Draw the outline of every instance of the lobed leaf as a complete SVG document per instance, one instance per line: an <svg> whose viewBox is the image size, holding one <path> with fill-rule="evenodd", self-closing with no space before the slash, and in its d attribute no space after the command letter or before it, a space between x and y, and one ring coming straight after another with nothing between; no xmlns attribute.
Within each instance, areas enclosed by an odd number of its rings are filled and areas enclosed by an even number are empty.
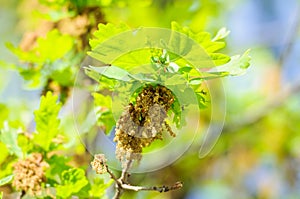
<svg viewBox="0 0 300 199"><path fill-rule="evenodd" d="M46 37L44 38L41 37L37 39L37 48L35 49L40 59L41 63L48 61L48 60L52 62L56 60L61 58L72 49L74 42L72 37L68 35L63 35L57 30L55 29L47 33ZM53 46L57 47L54 50Z"/></svg>
<svg viewBox="0 0 300 199"><path fill-rule="evenodd" d="M120 23L119 25L110 24L112 23L102 24L100 23L98 26L98 30L94 32L94 34L95 38L90 40L89 43L91 47L92 51L93 50L100 44L106 40L120 33L131 29L124 23Z"/></svg>
<svg viewBox="0 0 300 199"><path fill-rule="evenodd" d="M96 198L103 198L105 195L107 189L113 184L114 180L111 180L106 183L104 183L103 179L97 178L95 178L90 190L89 193L90 196Z"/></svg>
<svg viewBox="0 0 300 199"><path fill-rule="evenodd" d="M19 47L15 47L10 43L6 44L7 48L11 50L14 54L18 56L19 60L26 62L38 64L42 65L43 64L48 62L52 62L63 57L65 55L71 50L74 44L74 41L72 37L68 35L63 35L56 29L53 30L49 32L48 32L45 38L41 37L40 36L37 40L37 45L32 49L28 51L24 51ZM57 48L53 49L53 47L54 46Z"/></svg>
<svg viewBox="0 0 300 199"><path fill-rule="evenodd" d="M229 76L230 75L234 76L238 75L241 75L245 73L247 68L251 65L250 64L251 57L249 56L250 50L248 50L242 55L237 55L232 57L230 62L224 65L214 68L207 72L212 73L218 73L227 72Z"/></svg>
<svg viewBox="0 0 300 199"><path fill-rule="evenodd" d="M85 175L85 171L83 169L77 168L72 168L68 170L62 172L61 179L61 184L56 186L56 194L58 198L70 198L72 195L77 193L83 188L87 185L88 185L88 181Z"/></svg>
<svg viewBox="0 0 300 199"><path fill-rule="evenodd" d="M215 65L217 66L228 63L231 59L228 55L223 54L219 53L209 53L210 56Z"/></svg>
<svg viewBox="0 0 300 199"><path fill-rule="evenodd" d="M54 95L49 91L46 95L41 97L41 99L40 106L38 110L34 111L34 117L36 124L36 132L33 139L34 142L46 151L48 151L52 142L52 139L58 135L59 131L59 127L60 121L58 118L58 114L60 110L62 104L57 102L58 98L58 97Z"/></svg>
<svg viewBox="0 0 300 199"><path fill-rule="evenodd" d="M215 65L221 65L230 61L230 57L224 54L218 53L214 53L217 51L225 47L225 42L221 41L218 40L220 40L227 36L230 33L225 29L221 29L217 34L215 38L211 39L211 35L209 33L205 32L201 32L195 33L191 31L188 27L183 27L178 24L179 23L173 22L171 24L172 30L174 30L183 34L184 34L192 39L200 45L204 50L211 58ZM180 39L178 35L177 38L171 38L170 41L171 45L176 45L184 49L184 50L188 50L189 43L187 43L187 38L183 39ZM186 41L185 43L179 43L183 41ZM172 42L174 43L176 44L172 44ZM196 66L199 67L201 66Z"/></svg>

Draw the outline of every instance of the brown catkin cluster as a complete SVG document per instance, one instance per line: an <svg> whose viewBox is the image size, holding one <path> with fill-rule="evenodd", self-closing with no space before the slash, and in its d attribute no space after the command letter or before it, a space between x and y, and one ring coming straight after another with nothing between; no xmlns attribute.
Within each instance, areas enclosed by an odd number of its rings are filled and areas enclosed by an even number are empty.
<svg viewBox="0 0 300 199"><path fill-rule="evenodd" d="M91 163L91 165L93 169L94 170L95 170L97 174L102 174L106 172L107 172L106 163L107 161L104 154L97 154L94 156L94 160Z"/></svg>
<svg viewBox="0 0 300 199"><path fill-rule="evenodd" d="M150 145L153 141L158 139L162 139L162 132L167 131L173 136L175 135L172 131L170 127L165 120L167 117L167 113L171 106L174 101L174 97L171 91L165 87L160 85L154 86L148 85L139 93L136 99L135 106L131 103L126 107L118 121L116 125L116 132L115 136L114 141L117 142L116 153L117 158L124 164L125 164L127 160L140 160L141 158L142 148Z"/></svg>
<svg viewBox="0 0 300 199"><path fill-rule="evenodd" d="M14 178L12 185L18 190L33 195L39 195L41 192L41 185L45 180L45 170L49 165L44 161L43 160L42 154L38 153L33 153L24 160L20 160L14 164L14 172L13 170Z"/></svg>

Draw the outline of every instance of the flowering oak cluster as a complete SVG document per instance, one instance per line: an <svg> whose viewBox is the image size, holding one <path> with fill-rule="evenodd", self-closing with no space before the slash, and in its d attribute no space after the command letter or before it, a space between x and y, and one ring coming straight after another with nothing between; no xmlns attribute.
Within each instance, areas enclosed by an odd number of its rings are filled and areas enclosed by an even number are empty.
<svg viewBox="0 0 300 199"><path fill-rule="evenodd" d="M172 131L170 127L165 120L167 117L167 113L174 101L174 96L170 90L163 86L159 85L154 86L152 85L147 85L138 95L135 102L128 105L123 112L121 116L117 122L116 128L116 132L114 140L117 142L116 153L117 158L121 161L123 165L129 160L140 160L142 155L141 154L143 148L148 146L154 141L158 139L162 139L162 133L167 130L173 136L175 135Z"/></svg>
<svg viewBox="0 0 300 199"><path fill-rule="evenodd" d="M18 190L23 191L32 195L36 195L40 194L41 190L41 183L46 181L45 180L45 170L49 165L44 161L43 160L42 154L38 153L33 153L25 159L24 160L20 160L14 164L14 175L13 186Z"/></svg>

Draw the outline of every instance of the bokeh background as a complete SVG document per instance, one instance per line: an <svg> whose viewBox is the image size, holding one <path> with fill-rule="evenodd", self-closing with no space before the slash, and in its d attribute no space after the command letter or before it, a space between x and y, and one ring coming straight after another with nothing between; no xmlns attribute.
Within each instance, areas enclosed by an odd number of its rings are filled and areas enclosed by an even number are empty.
<svg viewBox="0 0 300 199"><path fill-rule="evenodd" d="M245 75L236 77L228 77L223 80L226 96L226 119L223 131L217 143L207 156L199 159L199 141L195 141L188 151L172 165L155 172L133 176L133 181L144 184L166 184L180 180L184 182L184 188L180 190L161 194L157 193L129 193L123 198L143 198L226 199L238 198L253 199L295 199L300 198L300 36L299 32L300 22L300 2L296 0L202 0L142 0L138 1L124 0L101 0L101 11L106 22L118 23L122 21L133 27L145 26L170 28L170 21L176 21L180 24L191 27L195 31L205 30L214 34L222 27L226 27L231 32L227 39L227 45L225 52L231 55L238 54L250 48L252 60L250 67ZM38 107L41 89L25 89L23 78L15 71L10 69L10 64L19 64L18 59L6 48L5 43L9 42L18 45L26 32L33 31L40 27L40 21L38 12L41 8L37 0L11 1L0 0L0 95L1 117L11 120L18 120L28 127L32 126L33 111ZM204 110L202 118L203 129L208 125L209 119Z"/></svg>

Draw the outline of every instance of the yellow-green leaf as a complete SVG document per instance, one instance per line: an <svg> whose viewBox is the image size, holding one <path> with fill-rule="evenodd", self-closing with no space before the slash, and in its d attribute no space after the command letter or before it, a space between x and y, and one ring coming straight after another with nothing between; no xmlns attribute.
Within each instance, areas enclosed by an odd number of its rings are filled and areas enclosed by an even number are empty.
<svg viewBox="0 0 300 199"><path fill-rule="evenodd" d="M58 97L54 95L50 92L47 92L46 96L41 96L40 106L38 110L34 111L35 120L36 124L36 132L33 139L35 143L45 150L48 151L53 139L59 132L59 127L60 121L58 118L58 114L60 110L62 104L58 102Z"/></svg>

